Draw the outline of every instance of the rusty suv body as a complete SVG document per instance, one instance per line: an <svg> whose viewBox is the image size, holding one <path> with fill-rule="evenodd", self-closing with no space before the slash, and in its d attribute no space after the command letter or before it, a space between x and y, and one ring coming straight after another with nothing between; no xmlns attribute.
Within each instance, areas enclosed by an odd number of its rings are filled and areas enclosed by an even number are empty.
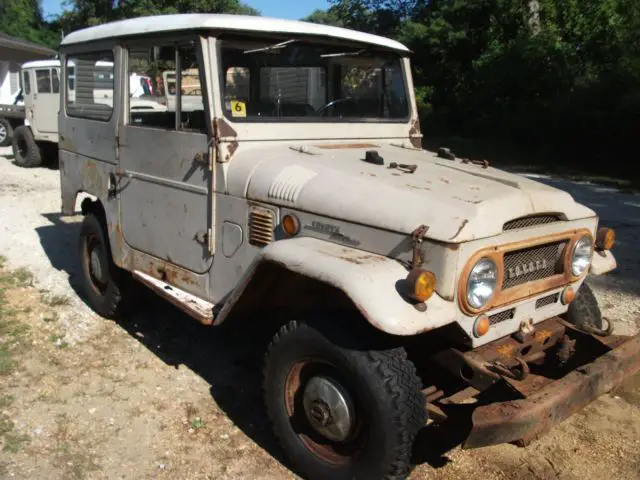
<svg viewBox="0 0 640 480"><path fill-rule="evenodd" d="M597 214L558 189L492 167L488 162L458 158L445 148L434 154L423 149L407 47L393 40L329 26L262 18L219 15L174 15L126 20L74 32L63 39L59 142L63 214L74 214L81 194L84 219L81 237L82 270L88 301L105 317L121 314L131 276L206 325L219 325L244 315L259 323L268 311L284 312L298 320L280 323L270 348L265 371L265 399L276 433L297 463L319 478L370 478L405 475L412 441L428 413L435 420L446 419L454 406L506 382L522 399L543 387L544 401L479 408L472 446L534 438L542 429L535 420L541 414L560 420L612 386L599 375L575 378L563 389L533 367L545 362L571 370L602 356L598 369L617 367L617 381L638 369L638 340L624 344L595 340L611 333L592 317L587 323L575 302L597 302L583 282L588 274L600 275L615 268L612 229L599 228ZM361 328L348 353L333 329L357 324ZM134 108L131 77L143 79L135 97L158 105L151 109ZM440 385L431 367L437 364L453 375L455 387ZM307 434L296 431L289 425L296 412L304 411ZM381 338L384 347L370 354L369 338ZM565 396L590 391L572 403ZM572 352L591 352L593 358L574 357Z"/></svg>

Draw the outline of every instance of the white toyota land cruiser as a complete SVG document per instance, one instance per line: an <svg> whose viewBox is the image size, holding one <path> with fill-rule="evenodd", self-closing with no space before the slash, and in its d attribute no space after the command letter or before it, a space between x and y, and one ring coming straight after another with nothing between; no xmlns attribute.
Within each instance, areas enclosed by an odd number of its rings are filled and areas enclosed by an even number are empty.
<svg viewBox="0 0 640 480"><path fill-rule="evenodd" d="M444 149L439 156L423 150L407 48L394 40L323 25L254 17L193 14L132 19L73 32L61 42L63 91L59 119L62 213L73 214L79 192L94 196L83 202L80 252L87 300L104 317L117 317L137 302L131 293L131 279L141 282L206 325L216 326L245 314L257 325L276 309L281 315L266 357L264 384L266 410L278 439L297 468L310 478L399 478L409 473L412 446L417 433L428 422L444 422L473 414L465 448L515 441L523 446L639 369L640 340L614 336L583 279L615 269L613 230L598 227L598 217L566 193L480 163L457 159ZM132 110L129 78L134 74L151 79L151 91L171 95L173 108ZM114 75L96 85L95 71L112 63ZM96 102L95 88L109 89L112 102ZM70 65L74 68L75 93L70 95Z"/></svg>

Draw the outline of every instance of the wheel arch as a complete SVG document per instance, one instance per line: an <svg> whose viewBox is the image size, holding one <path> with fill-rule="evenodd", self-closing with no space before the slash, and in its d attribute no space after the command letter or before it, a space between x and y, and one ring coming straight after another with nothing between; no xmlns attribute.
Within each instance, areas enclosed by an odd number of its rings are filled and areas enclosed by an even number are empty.
<svg viewBox="0 0 640 480"><path fill-rule="evenodd" d="M328 309L355 311L376 329L391 335L408 336L423 333L454 321L455 309L454 304L435 295L430 299L427 311L420 311L400 293L399 287L407 276L407 269L395 260L382 256L307 237L302 237L272 243L263 249L246 272L236 287L223 301L222 307L216 316L215 325L220 324L232 313L245 313L252 309L261 311L265 302L270 306L295 307L299 310L309 310L324 311Z"/></svg>

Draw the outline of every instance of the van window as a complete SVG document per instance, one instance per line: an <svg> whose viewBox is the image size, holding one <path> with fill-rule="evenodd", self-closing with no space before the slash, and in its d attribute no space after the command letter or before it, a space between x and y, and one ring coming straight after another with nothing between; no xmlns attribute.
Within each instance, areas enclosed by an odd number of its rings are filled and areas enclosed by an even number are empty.
<svg viewBox="0 0 640 480"><path fill-rule="evenodd" d="M37 69L36 72L37 93L51 93L51 88L50 69Z"/></svg>
<svg viewBox="0 0 640 480"><path fill-rule="evenodd" d="M29 72L30 71L27 70L23 71L23 83L24 93L25 95L29 95L31 93L30 78Z"/></svg>
<svg viewBox="0 0 640 480"><path fill-rule="evenodd" d="M113 110L114 84L114 58L112 52L95 52L97 53L80 54L67 57L66 66L66 86L67 92L66 107L68 116L105 121L110 120Z"/></svg>

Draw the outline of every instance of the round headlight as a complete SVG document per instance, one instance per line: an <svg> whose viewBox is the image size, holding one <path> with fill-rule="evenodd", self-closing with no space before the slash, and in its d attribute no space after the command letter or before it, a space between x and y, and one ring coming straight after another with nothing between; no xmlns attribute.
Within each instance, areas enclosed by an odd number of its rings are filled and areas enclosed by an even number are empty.
<svg viewBox="0 0 640 480"><path fill-rule="evenodd" d="M591 237L585 235L577 241L573 249L571 266L573 275L577 277L583 274L589 266L592 258L593 248Z"/></svg>
<svg viewBox="0 0 640 480"><path fill-rule="evenodd" d="M493 295L496 287L497 279L497 268L495 262L488 258L482 258L475 264L470 273L467 284L467 300L470 306L476 309L484 307Z"/></svg>

